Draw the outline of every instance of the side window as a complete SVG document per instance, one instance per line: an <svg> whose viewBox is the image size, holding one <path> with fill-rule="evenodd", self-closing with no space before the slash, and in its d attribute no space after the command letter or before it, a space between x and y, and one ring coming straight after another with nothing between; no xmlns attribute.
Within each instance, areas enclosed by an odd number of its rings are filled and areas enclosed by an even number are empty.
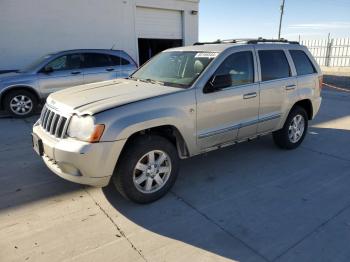
<svg viewBox="0 0 350 262"><path fill-rule="evenodd" d="M254 68L253 55L251 51L244 51L242 52L238 52L231 55L222 63L218 69L215 74L218 75L231 75L232 86L236 86L241 85L252 83L254 82Z"/></svg>
<svg viewBox="0 0 350 262"><path fill-rule="evenodd" d="M106 67L111 66L111 63L108 55L96 53L85 53L84 56L84 67L87 68L102 67Z"/></svg>
<svg viewBox="0 0 350 262"><path fill-rule="evenodd" d="M291 76L291 72L289 64L287 59L283 50L260 50L259 52L258 50L259 56L261 69L262 81L267 81L272 80L289 77Z"/></svg>
<svg viewBox="0 0 350 262"><path fill-rule="evenodd" d="M112 64L113 66L124 65L129 65L130 63L129 61L121 57L114 55L110 55L110 60L111 58Z"/></svg>
<svg viewBox="0 0 350 262"><path fill-rule="evenodd" d="M55 59L47 64L46 67L50 67L55 71L70 70L77 69L81 68L81 55L79 54L73 54L69 55L64 55Z"/></svg>
<svg viewBox="0 0 350 262"><path fill-rule="evenodd" d="M313 65L309 58L305 53L304 51L298 50L291 50L289 51L292 57L298 75L304 75L316 73L315 67Z"/></svg>

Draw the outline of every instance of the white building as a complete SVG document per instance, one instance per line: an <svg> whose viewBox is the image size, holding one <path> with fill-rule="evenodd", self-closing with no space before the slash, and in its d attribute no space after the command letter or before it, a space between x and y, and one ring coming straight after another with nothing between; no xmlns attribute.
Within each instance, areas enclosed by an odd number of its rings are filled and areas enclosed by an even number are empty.
<svg viewBox="0 0 350 262"><path fill-rule="evenodd" d="M199 0L55 0L10 0L8 1L0 1L0 70L17 69L48 53L62 50L87 48L120 49L124 50L137 61L141 64L151 56L164 49L175 46L192 44L198 40L198 10Z"/></svg>

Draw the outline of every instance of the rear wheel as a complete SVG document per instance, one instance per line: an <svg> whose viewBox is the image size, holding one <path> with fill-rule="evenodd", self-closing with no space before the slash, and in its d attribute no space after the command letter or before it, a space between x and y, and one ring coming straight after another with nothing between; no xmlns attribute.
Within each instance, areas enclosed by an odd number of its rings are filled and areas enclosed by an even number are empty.
<svg viewBox="0 0 350 262"><path fill-rule="evenodd" d="M142 136L135 139L124 151L118 162L118 164L113 179L113 181L118 191L126 198L138 203L147 203L152 202L160 198L168 192L175 182L178 174L179 158L175 147L168 139L158 136L153 135L151 136Z"/></svg>
<svg viewBox="0 0 350 262"><path fill-rule="evenodd" d="M34 114L38 104L37 99L32 93L27 91L28 90L15 90L6 95L4 101L5 110L10 114L18 118L21 118L28 117Z"/></svg>
<svg viewBox="0 0 350 262"><path fill-rule="evenodd" d="M308 126L308 117L306 112L304 108L296 106L290 113L282 129L273 133L273 137L275 144L281 148L286 149L294 149L298 147L303 141L307 132Z"/></svg>

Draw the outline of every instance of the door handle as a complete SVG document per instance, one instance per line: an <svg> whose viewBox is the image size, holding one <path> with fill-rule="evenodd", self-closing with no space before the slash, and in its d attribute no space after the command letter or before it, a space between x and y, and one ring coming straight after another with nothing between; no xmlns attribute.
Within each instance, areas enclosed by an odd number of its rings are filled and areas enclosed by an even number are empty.
<svg viewBox="0 0 350 262"><path fill-rule="evenodd" d="M251 92L253 93L248 93L243 95L244 100L245 99L249 99L257 97L257 93L255 92Z"/></svg>
<svg viewBox="0 0 350 262"><path fill-rule="evenodd" d="M114 68L107 68L106 71L111 72L109 71L114 71Z"/></svg>
<svg viewBox="0 0 350 262"><path fill-rule="evenodd" d="M295 84L293 84L285 86L285 89L288 90L293 90L297 87L296 86Z"/></svg>
<svg viewBox="0 0 350 262"><path fill-rule="evenodd" d="M82 73L79 71L74 71L70 73L73 75L77 75Z"/></svg>

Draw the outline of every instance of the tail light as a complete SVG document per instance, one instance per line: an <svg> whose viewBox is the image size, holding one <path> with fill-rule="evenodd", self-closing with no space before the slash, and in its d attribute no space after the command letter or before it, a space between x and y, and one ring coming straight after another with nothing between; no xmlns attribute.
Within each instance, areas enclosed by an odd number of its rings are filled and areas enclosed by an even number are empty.
<svg viewBox="0 0 350 262"><path fill-rule="evenodd" d="M318 77L319 81L319 89L321 90L323 86L323 75L321 75Z"/></svg>

